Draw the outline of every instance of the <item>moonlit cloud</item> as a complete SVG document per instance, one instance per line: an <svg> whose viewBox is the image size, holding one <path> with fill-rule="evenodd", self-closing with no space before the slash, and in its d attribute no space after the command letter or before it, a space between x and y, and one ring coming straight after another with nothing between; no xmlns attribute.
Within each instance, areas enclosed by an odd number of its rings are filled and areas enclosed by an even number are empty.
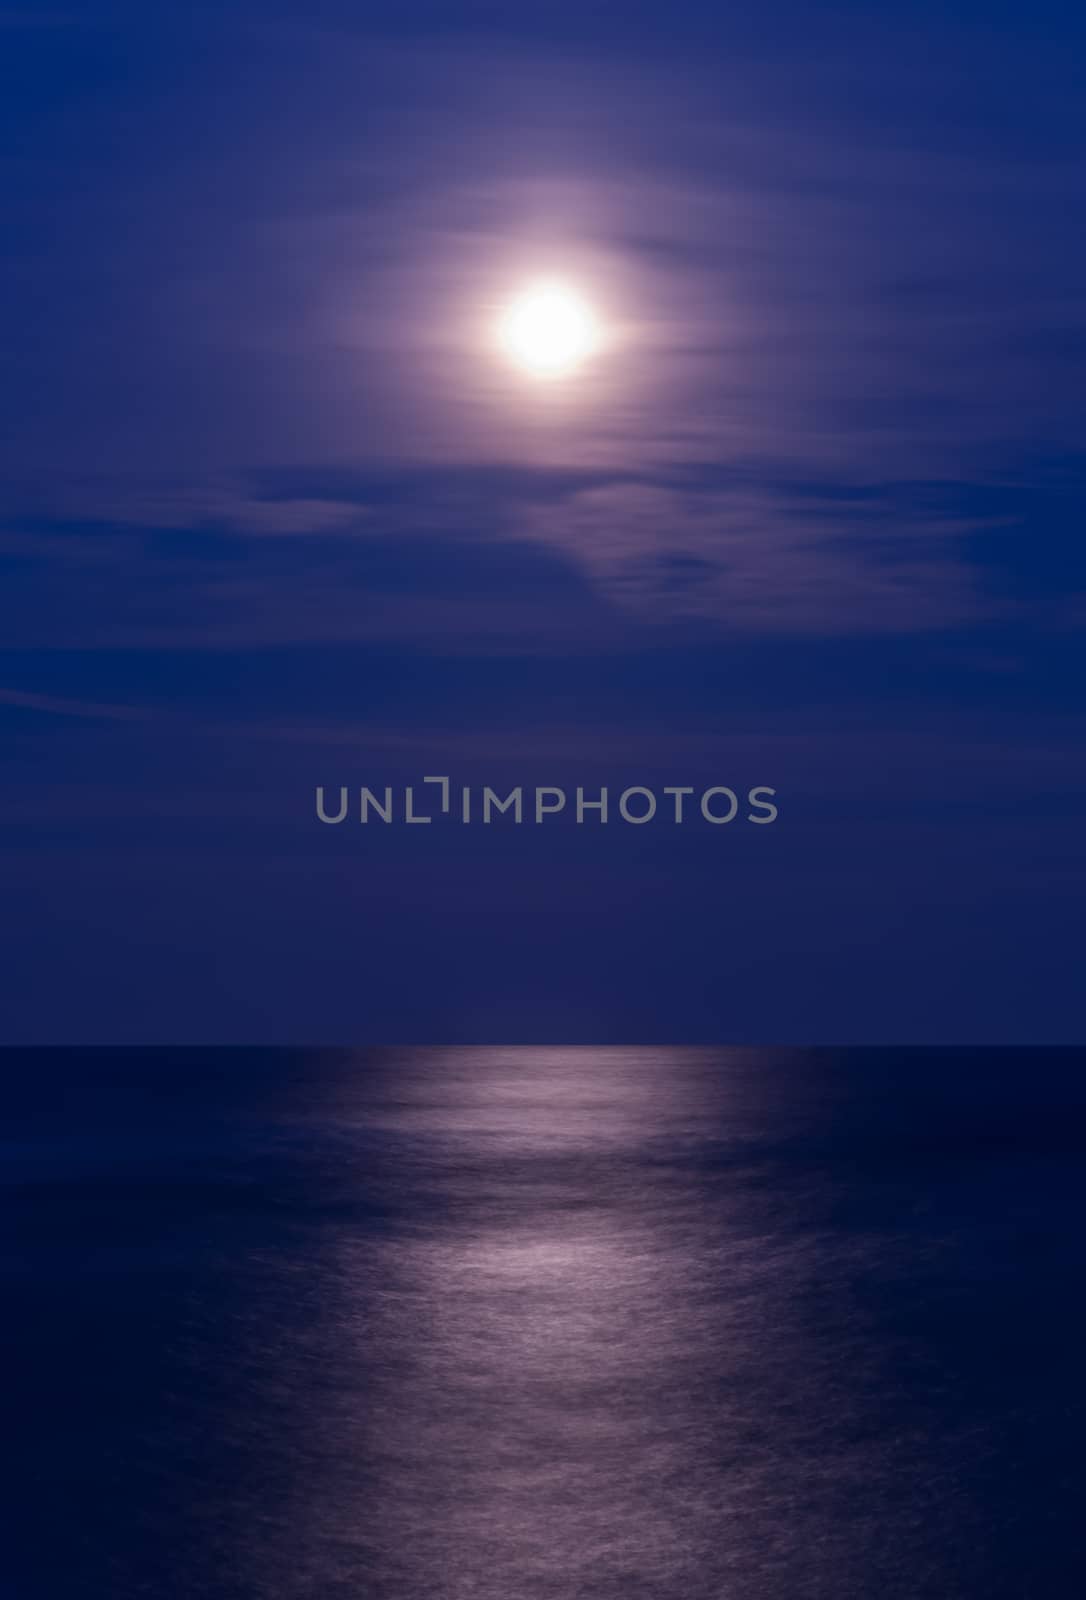
<svg viewBox="0 0 1086 1600"><path fill-rule="evenodd" d="M5 246L0 265L0 722L3 726L5 913L0 938L13 1038L71 1039L461 1037L1081 1038L1083 735L1081 641L1086 619L1086 326L1081 19L1053 9L767 5L526 6L229 0L212 7L83 0L71 9L0 9L7 75L0 109ZM486 784L776 781L783 824L739 845L725 828L710 854L687 831L359 829L348 851L307 827L314 783L402 782L441 771ZM567 383L537 385L493 355L494 323L516 288L552 272L578 287L606 324L607 346Z"/></svg>
<svg viewBox="0 0 1086 1600"><path fill-rule="evenodd" d="M82 235L80 315L32 346L39 406L15 418L8 482L33 479L45 521L75 517L87 526L82 545L113 538L106 525L193 534L190 549L145 547L123 582L155 582L182 566L194 600L181 630L271 634L505 631L520 602L483 580L469 608L450 595L444 620L422 555L417 609L341 587L365 581L366 558L320 557L290 606L259 557L244 579L223 569L212 535L360 540L444 539L480 571L511 572L495 552L535 544L620 618L657 625L688 617L727 628L836 632L926 629L990 615L983 521L955 509L956 490L1029 469L1036 438L1064 452L1083 447L1077 353L1086 330L1082 243L1071 222L1075 167L1039 132L1010 159L969 134L968 114L982 115L985 97L950 48L936 75L963 110L937 149L915 140L908 50L873 67L877 137L837 108L849 62L830 57L809 75L807 100L781 115L779 72L743 60L718 70L662 61L658 70L551 55L513 62L507 45L392 41L361 51L348 29L291 31L290 42L322 86L319 129L305 88L282 109L285 36L274 27L230 117L261 122L261 151L214 134L184 162L168 210L139 166L124 193L89 151L87 172L116 227ZM486 356L482 340L503 297L541 261L559 260L609 308L617 349L546 407ZM267 496L260 476L290 472L354 478L354 490ZM107 305L114 308L108 363L96 343ZM936 504L921 504L908 485L947 484ZM416 475L400 497L386 487L396 470ZM810 484L802 506L781 480ZM173 134L152 124L164 160ZM1072 114L1055 93L1051 118ZM868 496L858 515L842 495Z"/></svg>

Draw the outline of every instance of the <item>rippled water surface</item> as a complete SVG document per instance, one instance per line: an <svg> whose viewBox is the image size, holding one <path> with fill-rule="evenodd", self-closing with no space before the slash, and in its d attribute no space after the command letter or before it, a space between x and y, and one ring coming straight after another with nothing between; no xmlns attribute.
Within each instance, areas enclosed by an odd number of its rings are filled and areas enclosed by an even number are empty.
<svg viewBox="0 0 1086 1600"><path fill-rule="evenodd" d="M347 1600L868 1600L1061 1600L1085 1592L1083 1432L1086 1407L1086 1056L1074 1052L432 1049L370 1052L7 1052L4 1073L4 1513L0 1592L4 1600Z"/></svg>

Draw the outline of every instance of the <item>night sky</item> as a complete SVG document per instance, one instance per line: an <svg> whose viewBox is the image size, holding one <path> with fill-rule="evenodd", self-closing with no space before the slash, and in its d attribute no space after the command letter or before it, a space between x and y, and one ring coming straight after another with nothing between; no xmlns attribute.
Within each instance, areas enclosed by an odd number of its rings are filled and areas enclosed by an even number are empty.
<svg viewBox="0 0 1086 1600"><path fill-rule="evenodd" d="M1079 4L493 4L100 4L0 8L3 383L0 392L0 1036L5 1043L726 1042L1051 1043L1083 1041L1086 551L1086 19ZM436 773L468 785L772 785L781 811L773 827L687 825L321 826L314 787L405 785ZM497 360L488 335L497 305L541 271L583 285L615 339L572 380L541 388Z"/></svg>

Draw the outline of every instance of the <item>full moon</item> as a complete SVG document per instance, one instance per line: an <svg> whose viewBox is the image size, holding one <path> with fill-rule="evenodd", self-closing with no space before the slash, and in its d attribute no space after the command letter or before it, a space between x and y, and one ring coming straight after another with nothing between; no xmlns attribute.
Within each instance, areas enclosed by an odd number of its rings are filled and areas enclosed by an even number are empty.
<svg viewBox="0 0 1086 1600"><path fill-rule="evenodd" d="M540 280L524 288L509 304L500 319L497 332L500 345L505 354L522 372L536 379L555 379L573 375L599 347L602 335L599 322L591 306L573 287L557 280Z"/></svg>

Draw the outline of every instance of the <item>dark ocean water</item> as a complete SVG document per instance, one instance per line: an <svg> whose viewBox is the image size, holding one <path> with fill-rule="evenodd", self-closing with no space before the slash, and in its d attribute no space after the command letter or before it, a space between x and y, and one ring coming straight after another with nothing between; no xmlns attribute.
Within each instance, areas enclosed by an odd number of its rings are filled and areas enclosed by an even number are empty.
<svg viewBox="0 0 1086 1600"><path fill-rule="evenodd" d="M3 1070L4 1462L0 1594L6 1600L613 1600L1060 1600L1086 1594L1086 1053L1047 1051L778 1051L633 1049L409 1050L371 1052L6 1052Z"/></svg>

